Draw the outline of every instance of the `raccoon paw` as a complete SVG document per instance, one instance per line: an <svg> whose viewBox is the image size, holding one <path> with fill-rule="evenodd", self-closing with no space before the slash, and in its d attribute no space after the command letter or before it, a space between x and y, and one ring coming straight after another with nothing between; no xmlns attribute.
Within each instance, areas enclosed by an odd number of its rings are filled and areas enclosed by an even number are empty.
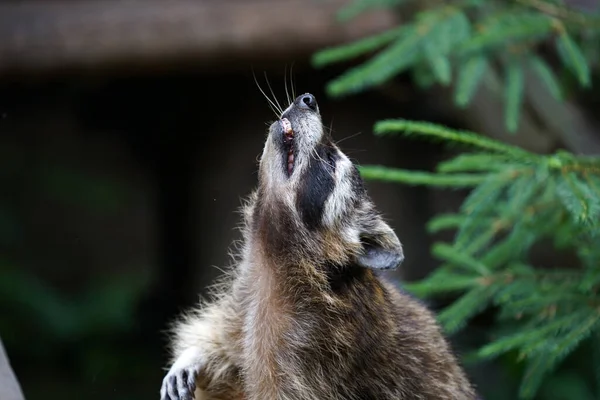
<svg viewBox="0 0 600 400"><path fill-rule="evenodd" d="M172 368L163 380L160 393L161 397L161 400L194 400L194 394L196 387L197 368L193 367L189 367L187 368L182 368L174 369Z"/></svg>
<svg viewBox="0 0 600 400"><path fill-rule="evenodd" d="M194 393L196 389L196 379L202 368L203 362L202 352L198 349L194 348L190 348L179 356L163 380L160 392L161 400L194 400Z"/></svg>

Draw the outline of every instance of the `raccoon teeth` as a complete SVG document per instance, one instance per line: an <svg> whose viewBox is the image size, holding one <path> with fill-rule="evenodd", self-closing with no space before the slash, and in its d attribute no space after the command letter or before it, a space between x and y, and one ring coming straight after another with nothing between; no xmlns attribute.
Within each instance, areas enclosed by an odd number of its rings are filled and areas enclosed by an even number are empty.
<svg viewBox="0 0 600 400"><path fill-rule="evenodd" d="M293 146L294 133L290 121L286 118L282 118L280 121L284 136L284 142L288 149L287 158L287 170L288 176L291 176L294 168L294 163L295 159L294 155Z"/></svg>
<svg viewBox="0 0 600 400"><path fill-rule="evenodd" d="M287 118L282 118L280 121L280 123L285 134L285 135L289 137L293 137L294 134L292 129L291 124Z"/></svg>

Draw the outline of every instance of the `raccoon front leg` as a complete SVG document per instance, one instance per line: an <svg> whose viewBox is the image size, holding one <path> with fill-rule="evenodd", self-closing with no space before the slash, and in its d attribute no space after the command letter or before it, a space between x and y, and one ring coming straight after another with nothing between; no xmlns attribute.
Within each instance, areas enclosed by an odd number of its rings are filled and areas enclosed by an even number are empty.
<svg viewBox="0 0 600 400"><path fill-rule="evenodd" d="M169 371L163 380L161 391L161 400L192 400L220 398L237 398L241 392L241 386L238 375L239 367L238 359L239 353L235 348L238 341L241 320L238 316L232 302L229 298L221 298L218 302L204 307L185 318L175 326L172 346L174 361Z"/></svg>
<svg viewBox="0 0 600 400"><path fill-rule="evenodd" d="M193 400L196 389L196 380L198 376L204 369L206 365L204 350L198 347L193 347L184 351L176 360L163 380L161 390L161 400Z"/></svg>

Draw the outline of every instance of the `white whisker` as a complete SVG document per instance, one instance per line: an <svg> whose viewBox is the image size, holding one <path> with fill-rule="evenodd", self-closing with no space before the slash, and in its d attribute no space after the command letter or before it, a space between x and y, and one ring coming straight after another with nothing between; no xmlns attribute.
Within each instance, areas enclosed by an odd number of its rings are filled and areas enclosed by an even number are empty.
<svg viewBox="0 0 600 400"><path fill-rule="evenodd" d="M324 160L318 153L316 150L316 146L312 149L312 153L314 153L316 159L317 159L326 164L329 164L329 162ZM335 181L335 177L333 173L331 171L327 170L327 171L331 178Z"/></svg>
<svg viewBox="0 0 600 400"><path fill-rule="evenodd" d="M267 74L265 70L264 74L267 85L272 95L274 100L277 104L278 109L280 116L283 112L283 110L276 96L275 95L273 90L267 77Z"/></svg>
<svg viewBox="0 0 600 400"><path fill-rule="evenodd" d="M293 78L293 68L294 64L292 61L292 64L290 68L290 80L292 95L292 99L295 99L296 97L296 93Z"/></svg>
<svg viewBox="0 0 600 400"><path fill-rule="evenodd" d="M287 67L285 67L284 72L284 84L286 96L286 99L289 105L291 102L288 89L287 74Z"/></svg>
<svg viewBox="0 0 600 400"><path fill-rule="evenodd" d="M268 97L258 82L258 81L255 75L254 71L252 71L253 77L256 84L258 88L268 102L270 108L278 119L279 119L281 112L279 113L278 114L276 110L277 108L273 101Z"/></svg>
<svg viewBox="0 0 600 400"><path fill-rule="evenodd" d="M350 139L358 136L362 134L362 132L358 131L360 132L358 132L354 134L341 139L340 140L336 142L338 144L348 139Z"/></svg>

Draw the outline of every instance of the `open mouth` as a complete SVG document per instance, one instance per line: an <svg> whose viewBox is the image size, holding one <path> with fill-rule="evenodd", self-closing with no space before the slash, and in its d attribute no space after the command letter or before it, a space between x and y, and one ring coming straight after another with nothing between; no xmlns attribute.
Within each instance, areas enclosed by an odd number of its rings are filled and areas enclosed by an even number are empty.
<svg viewBox="0 0 600 400"><path fill-rule="evenodd" d="M283 133L283 138L284 148L286 152L284 156L284 160L288 177L292 175L294 167L294 133L291 124L287 118L282 118L280 121Z"/></svg>

